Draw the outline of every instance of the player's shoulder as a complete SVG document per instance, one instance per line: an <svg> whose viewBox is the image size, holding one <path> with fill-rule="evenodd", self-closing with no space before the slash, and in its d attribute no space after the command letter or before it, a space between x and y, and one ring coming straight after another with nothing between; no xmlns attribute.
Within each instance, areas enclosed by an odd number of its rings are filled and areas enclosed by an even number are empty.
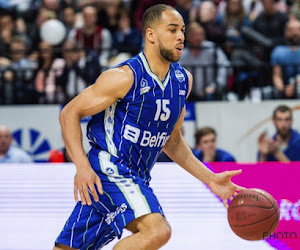
<svg viewBox="0 0 300 250"><path fill-rule="evenodd" d="M105 71L101 74L101 78L107 79L111 82L115 81L125 83L132 83L134 78L133 76L133 72L132 71L128 65L122 65L122 66L114 68L109 69Z"/></svg>

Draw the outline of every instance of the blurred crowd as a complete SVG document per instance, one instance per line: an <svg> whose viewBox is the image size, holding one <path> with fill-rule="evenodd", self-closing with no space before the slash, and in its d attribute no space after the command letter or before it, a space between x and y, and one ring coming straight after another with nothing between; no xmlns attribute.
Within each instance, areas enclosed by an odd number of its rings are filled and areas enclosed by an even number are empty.
<svg viewBox="0 0 300 250"><path fill-rule="evenodd" d="M193 73L194 83L189 101L227 100L232 101L244 100L259 101L269 99L295 99L300 97L300 0L168 0L164 1L154 0L0 0L0 104L50 104L54 103L65 104L87 86L93 83L102 71L114 66L142 50L143 44L141 29L142 15L147 8L160 2L174 6L182 15L187 26L185 46L180 62ZM64 24L66 31L64 39L58 44L51 44L41 37L40 30L48 20L59 20Z"/></svg>

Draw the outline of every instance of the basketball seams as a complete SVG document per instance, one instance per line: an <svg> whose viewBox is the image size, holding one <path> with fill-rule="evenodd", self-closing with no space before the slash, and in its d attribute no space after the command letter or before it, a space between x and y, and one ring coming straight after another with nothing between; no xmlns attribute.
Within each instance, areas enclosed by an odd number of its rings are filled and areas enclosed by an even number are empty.
<svg viewBox="0 0 300 250"><path fill-rule="evenodd" d="M279 221L279 217L277 216L276 218L268 229L267 232L270 232L271 228L273 227L273 225L277 223L278 224L277 222ZM277 227L277 226L276 225L276 227Z"/></svg>
<svg viewBox="0 0 300 250"><path fill-rule="evenodd" d="M261 195L267 199L273 207L274 209L275 207L276 202L274 198L274 203L272 203L272 201L266 196L262 193L255 190L256 189L250 189L256 193L257 193Z"/></svg>
<svg viewBox="0 0 300 250"><path fill-rule="evenodd" d="M232 224L229 226L236 228L238 228L248 226L254 225L260 223L269 219L277 213L277 212L276 210L273 214L259 221L255 221L255 222L249 224L239 225L232 225Z"/></svg>
<svg viewBox="0 0 300 250"><path fill-rule="evenodd" d="M267 209L274 209L274 207L267 207L256 205L235 205L237 206L230 207L230 210L241 207L255 207Z"/></svg>

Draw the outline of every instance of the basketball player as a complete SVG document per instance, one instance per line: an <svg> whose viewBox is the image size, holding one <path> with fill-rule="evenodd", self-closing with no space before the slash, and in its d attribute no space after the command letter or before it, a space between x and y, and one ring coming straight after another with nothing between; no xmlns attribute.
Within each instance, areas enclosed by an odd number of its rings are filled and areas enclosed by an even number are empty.
<svg viewBox="0 0 300 250"><path fill-rule="evenodd" d="M240 174L240 170L214 174L195 158L179 131L184 119L185 100L191 88L192 76L178 63L183 47L185 26L181 15L172 7L165 5L156 5L146 10L142 22L142 26L145 43L144 51L113 69L108 70L100 75L95 84L86 89L69 103L62 111L60 118L64 140L69 154L77 169L74 182L74 193L77 203L63 230L57 239L55 249L99 249L116 237L120 238L124 227L134 234L116 243L114 250L135 249L158 249L170 239L171 230L160 205L149 184L151 178L150 172L162 148L169 157L194 176L208 185L214 193L221 197L225 203L243 188L231 183L231 177ZM87 132L92 148L86 157L82 144L81 139L80 119L85 116L93 116L87 128ZM82 201L78 201L78 191Z"/></svg>

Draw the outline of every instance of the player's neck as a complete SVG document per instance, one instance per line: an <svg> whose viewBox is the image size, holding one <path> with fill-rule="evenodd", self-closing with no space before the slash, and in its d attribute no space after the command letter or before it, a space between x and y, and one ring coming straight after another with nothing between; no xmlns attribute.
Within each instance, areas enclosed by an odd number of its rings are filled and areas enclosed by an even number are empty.
<svg viewBox="0 0 300 250"><path fill-rule="evenodd" d="M151 70L154 74L158 76L161 81L163 81L169 70L170 64L170 62L169 62L162 57L160 56L152 56L155 54L145 49L144 52Z"/></svg>

